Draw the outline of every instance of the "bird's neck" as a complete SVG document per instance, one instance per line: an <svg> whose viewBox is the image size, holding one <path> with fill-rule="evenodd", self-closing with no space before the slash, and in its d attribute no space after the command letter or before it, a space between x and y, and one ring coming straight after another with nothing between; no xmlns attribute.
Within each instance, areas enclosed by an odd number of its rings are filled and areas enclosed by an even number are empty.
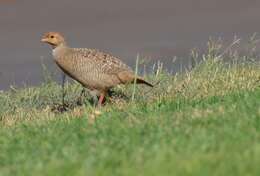
<svg viewBox="0 0 260 176"><path fill-rule="evenodd" d="M65 44L61 44L55 47L53 47L52 54L55 59L57 59L63 55L64 55L68 48L69 47Z"/></svg>
<svg viewBox="0 0 260 176"><path fill-rule="evenodd" d="M57 45L58 44L51 44L51 45L53 49L61 47L67 47L67 46L66 42L62 42Z"/></svg>

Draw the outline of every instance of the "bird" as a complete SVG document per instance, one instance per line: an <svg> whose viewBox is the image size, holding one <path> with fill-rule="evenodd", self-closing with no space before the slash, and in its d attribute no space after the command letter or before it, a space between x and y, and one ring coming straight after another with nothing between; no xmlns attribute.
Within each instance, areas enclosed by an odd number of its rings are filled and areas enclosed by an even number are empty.
<svg viewBox="0 0 260 176"><path fill-rule="evenodd" d="M84 48L72 48L68 46L66 41L62 34L58 32L46 32L42 37L40 41L49 44L52 48L52 55L55 62L62 71L67 75L78 82L84 87L95 93L98 97L98 106L102 105L109 90L114 87L120 84L128 84L133 83L146 85L150 87L154 85L144 80L144 78L137 76L133 70L119 58L107 53L100 51L96 49Z"/></svg>

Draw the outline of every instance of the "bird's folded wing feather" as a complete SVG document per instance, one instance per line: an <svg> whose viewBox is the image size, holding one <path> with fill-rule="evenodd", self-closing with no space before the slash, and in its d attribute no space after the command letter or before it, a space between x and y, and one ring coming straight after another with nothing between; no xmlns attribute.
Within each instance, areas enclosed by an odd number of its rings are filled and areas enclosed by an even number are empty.
<svg viewBox="0 0 260 176"><path fill-rule="evenodd" d="M74 52L75 50L79 55L85 59L87 59L92 62L94 62L97 67L99 67L100 71L104 74L117 74L121 72L131 72L132 74L132 69L116 57L109 55L111 54L104 53L94 49L80 48L74 48Z"/></svg>

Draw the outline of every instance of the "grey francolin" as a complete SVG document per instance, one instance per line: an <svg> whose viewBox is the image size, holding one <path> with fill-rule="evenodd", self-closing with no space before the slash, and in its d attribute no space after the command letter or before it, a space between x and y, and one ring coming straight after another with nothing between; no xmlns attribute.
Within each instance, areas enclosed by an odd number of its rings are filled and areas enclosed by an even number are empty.
<svg viewBox="0 0 260 176"><path fill-rule="evenodd" d="M107 93L109 89L119 84L124 84L133 83L135 79L135 74L129 66L128 66L119 59L106 53L104 53L94 49L82 48L70 48L67 44L64 38L60 33L54 32L47 32L40 41L50 44L52 47L52 54L55 61L58 66L68 75L80 83L86 88L90 90L95 92L99 96L98 105L102 104ZM136 83L140 83L153 87L153 85L147 82L142 78L138 76L136 79Z"/></svg>

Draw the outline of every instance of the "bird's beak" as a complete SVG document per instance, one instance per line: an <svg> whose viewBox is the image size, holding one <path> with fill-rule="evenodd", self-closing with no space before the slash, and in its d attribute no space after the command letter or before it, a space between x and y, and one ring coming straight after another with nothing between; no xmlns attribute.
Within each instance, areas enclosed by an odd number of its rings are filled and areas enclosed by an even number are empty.
<svg viewBox="0 0 260 176"><path fill-rule="evenodd" d="M43 38L42 37L41 42L47 42L49 40L47 38Z"/></svg>

